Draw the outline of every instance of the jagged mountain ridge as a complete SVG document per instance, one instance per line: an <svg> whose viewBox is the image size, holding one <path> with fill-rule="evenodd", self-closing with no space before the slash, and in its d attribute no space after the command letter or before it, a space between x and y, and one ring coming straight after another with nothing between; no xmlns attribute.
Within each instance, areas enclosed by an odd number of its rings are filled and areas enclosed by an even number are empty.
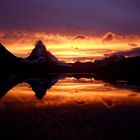
<svg viewBox="0 0 140 140"><path fill-rule="evenodd" d="M7 62L13 60L17 60L18 58L10 52L0 43L0 60L2 61L6 60L5 61L7 60Z"/></svg>
<svg viewBox="0 0 140 140"><path fill-rule="evenodd" d="M55 71L59 72L66 68L72 67L71 66L71 65L60 61L46 49L45 45L41 42L43 41L38 41L35 46L35 47L32 51L30 55L26 58L19 58L14 55L10 52L1 44L0 45L0 59L1 71L6 72L10 72L11 70L12 74L14 72L34 72L38 71L57 72Z"/></svg>
<svg viewBox="0 0 140 140"><path fill-rule="evenodd" d="M30 57L29 55L26 59L30 61L31 61L41 58L43 58L47 60L45 61L58 62L60 61L53 55L48 51L47 50L45 46L42 42L43 41L38 41L35 46L35 47L32 51L30 55Z"/></svg>
<svg viewBox="0 0 140 140"><path fill-rule="evenodd" d="M0 45L0 61L1 71L5 72L18 73L91 73L106 75L113 77L116 76L115 78L132 78L137 76L138 77L140 69L140 56L126 58L126 57L118 55L115 55L107 57L101 60L96 60L93 62L87 62L83 63L79 62L71 63L72 64L62 62L60 61L46 49L45 45L41 42L43 41L38 41L35 46L35 47L31 53L27 58L18 58L11 53L2 45Z"/></svg>
<svg viewBox="0 0 140 140"><path fill-rule="evenodd" d="M31 63L35 63L46 64L53 64L63 66L67 66L69 65L65 63L60 61L53 55L48 51L47 50L45 46L42 41L38 41L35 46L35 47L32 51L30 55L31 56L29 56L25 59L27 60Z"/></svg>

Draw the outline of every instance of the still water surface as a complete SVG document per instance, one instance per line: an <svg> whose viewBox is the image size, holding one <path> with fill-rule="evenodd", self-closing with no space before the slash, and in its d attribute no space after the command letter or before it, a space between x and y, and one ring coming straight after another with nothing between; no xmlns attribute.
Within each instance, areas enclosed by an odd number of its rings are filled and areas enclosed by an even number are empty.
<svg viewBox="0 0 140 140"><path fill-rule="evenodd" d="M36 108L43 108L49 106L53 106L74 105L81 105L88 104L97 105L101 105L105 107L110 108L116 107L120 105L126 106L132 106L140 104L140 95L139 91L136 91L132 89L125 88L125 86L123 87L116 87L108 83L106 83L100 80L96 80L93 78L90 79L86 78L82 78L78 79L71 77L73 78L69 78L65 78L60 80L47 90L46 88L46 93L42 99L40 100L36 97L35 93L30 85L24 82L25 83L20 83L7 92L5 96L0 100L0 106L1 108L10 106L8 105L12 103L12 106L18 106L17 105ZM43 88L41 87L36 87L39 88Z"/></svg>
<svg viewBox="0 0 140 140"><path fill-rule="evenodd" d="M121 139L119 138L125 139L130 138L134 136L140 123L139 119L140 115L140 94L137 86L131 85L127 86L126 82L121 81L121 84L114 85L109 83L106 83L101 80L96 80L93 78L79 78L77 79L73 77L64 77L59 79L52 79L50 84L47 88L43 89L44 81L43 79L32 79L32 83L28 81L28 85L27 82L20 83L15 86L11 89L1 98L0 103L0 118L1 132L5 137L10 136L19 137L21 136L26 139L42 139L46 138L51 139L56 139L59 137L62 139L102 139L115 139ZM45 91L42 98L38 98L38 94Z"/></svg>

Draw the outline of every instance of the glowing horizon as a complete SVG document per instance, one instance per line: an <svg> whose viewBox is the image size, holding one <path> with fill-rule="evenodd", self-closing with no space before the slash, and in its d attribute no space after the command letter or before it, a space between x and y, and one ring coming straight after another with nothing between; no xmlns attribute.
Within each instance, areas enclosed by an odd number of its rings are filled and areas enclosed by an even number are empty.
<svg viewBox="0 0 140 140"><path fill-rule="evenodd" d="M57 57L62 61L72 62L77 61L91 61L95 59L99 59L104 57L106 53L110 53L121 50L126 50L139 47L140 41L140 36L136 35L120 35L113 33L109 32L103 35L96 36L94 35L78 35L72 34L74 35L68 34L62 34L58 33L54 34L55 33L48 34L44 32L15 32L17 31L9 33L0 32L1 43L10 51L14 54L19 57L27 57L31 52L34 47L35 42L38 40L42 40L44 44L45 44L48 51L49 51Z"/></svg>

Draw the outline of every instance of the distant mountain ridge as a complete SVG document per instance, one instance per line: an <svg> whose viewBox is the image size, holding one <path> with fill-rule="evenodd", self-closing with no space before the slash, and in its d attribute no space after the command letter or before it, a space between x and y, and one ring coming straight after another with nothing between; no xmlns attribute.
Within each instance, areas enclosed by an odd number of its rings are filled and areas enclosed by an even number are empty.
<svg viewBox="0 0 140 140"><path fill-rule="evenodd" d="M71 64L65 63L56 58L55 56L48 51L42 41L38 41L35 45L35 47L32 51L30 55L26 58L19 58L14 55L10 52L1 44L0 45L0 64L3 70L4 71L8 71L8 72L12 71L12 72L16 71L21 72L33 72L37 71L56 72L66 71L64 70L71 67ZM8 68L9 68L10 66L10 69L5 69Z"/></svg>
<svg viewBox="0 0 140 140"><path fill-rule="evenodd" d="M139 75L140 67L140 56L132 57L128 57L128 58L122 55L116 55L109 56L101 60L96 60L93 62L89 62L81 63L83 62L68 63L62 62L58 59L52 54L48 51L42 41L38 41L35 46L30 55L26 58L19 58L14 55L10 52L1 44L0 45L0 62L1 72L16 73L67 73L92 73L105 76L109 76L121 79L138 77L140 74Z"/></svg>

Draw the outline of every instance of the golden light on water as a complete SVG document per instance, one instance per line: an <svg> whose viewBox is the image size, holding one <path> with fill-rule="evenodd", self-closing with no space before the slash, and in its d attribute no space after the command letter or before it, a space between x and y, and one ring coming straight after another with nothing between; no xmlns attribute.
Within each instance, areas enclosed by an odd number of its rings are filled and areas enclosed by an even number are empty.
<svg viewBox="0 0 140 140"><path fill-rule="evenodd" d="M1 41L6 48L17 56L20 57L27 57L30 53L34 47L35 42L38 40L42 40L45 45L47 50L49 51L61 60L66 62L85 61L92 61L96 59L102 59L106 54L121 50L126 50L139 47L140 41L140 36L122 36L118 35L113 39L106 42L102 42L103 36L97 36L87 35L79 36L73 35L57 34L35 33L24 32L20 33L16 32L12 34L9 33L7 38L2 38L3 35L1 31L0 35ZM101 81L96 81L93 79L84 79L77 80L73 78L63 79L65 80L60 81L50 89L47 91L46 95L43 99L39 104L52 105L58 105L65 104L76 103L76 102L80 104L85 103L100 103L105 104L106 100L110 102L114 100L116 104L123 102L130 103L136 100L137 104L140 100L139 96L138 94L126 89L124 90L115 88L110 85L108 85ZM6 95L2 100L9 99L14 101L18 98L18 101L31 101L37 103L35 96L35 94L27 84L22 84L15 87L10 91ZM135 94L137 96L128 96Z"/></svg>
<svg viewBox="0 0 140 140"><path fill-rule="evenodd" d="M139 93L128 89L120 89L112 86L112 85L104 83L103 81L97 81L93 79L89 79L83 78L79 79L71 78L66 78L62 80L61 80L48 90L47 90L46 94L42 100L38 100L35 96L35 93L34 93L29 85L24 83L18 85L12 89L2 98L0 103L0 107L7 107L9 103L15 104L17 106L23 106L28 108L33 107L41 108L57 106L65 106L77 105L75 106L84 105L88 105L90 104L94 106L98 105L99 106L110 108L120 106L133 106L139 104L140 104L140 97Z"/></svg>

